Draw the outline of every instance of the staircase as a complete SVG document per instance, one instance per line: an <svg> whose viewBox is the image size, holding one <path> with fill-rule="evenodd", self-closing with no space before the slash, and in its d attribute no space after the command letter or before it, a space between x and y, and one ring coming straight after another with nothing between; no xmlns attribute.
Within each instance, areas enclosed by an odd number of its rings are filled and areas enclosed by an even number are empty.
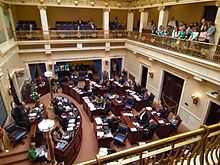
<svg viewBox="0 0 220 165"><path fill-rule="evenodd" d="M28 158L27 150L25 149L18 151L13 151L6 153L7 152L1 153L0 154L0 165L32 165L32 163Z"/></svg>

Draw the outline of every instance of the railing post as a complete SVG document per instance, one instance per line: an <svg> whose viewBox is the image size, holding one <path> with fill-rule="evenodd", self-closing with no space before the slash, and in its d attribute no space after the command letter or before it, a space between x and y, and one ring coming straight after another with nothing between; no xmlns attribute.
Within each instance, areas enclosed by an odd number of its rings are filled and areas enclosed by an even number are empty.
<svg viewBox="0 0 220 165"><path fill-rule="evenodd" d="M101 162L100 157L97 153L96 157L97 165L101 165Z"/></svg>
<svg viewBox="0 0 220 165"><path fill-rule="evenodd" d="M143 158L143 153L141 151L140 158L139 165L143 165L144 163L143 164L143 159L142 156Z"/></svg>
<svg viewBox="0 0 220 165"><path fill-rule="evenodd" d="M203 135L203 136L201 140L201 147L200 160L200 164L203 165L204 165L205 153L207 141L208 133L209 135L209 130L207 125L202 125L201 128L204 128L205 132Z"/></svg>

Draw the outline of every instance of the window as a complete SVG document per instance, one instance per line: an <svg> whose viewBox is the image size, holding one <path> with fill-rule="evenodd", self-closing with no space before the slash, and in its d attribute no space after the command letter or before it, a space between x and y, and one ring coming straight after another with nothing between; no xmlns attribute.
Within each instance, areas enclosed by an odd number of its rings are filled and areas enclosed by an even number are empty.
<svg viewBox="0 0 220 165"><path fill-rule="evenodd" d="M7 118L7 112L5 108L5 107L1 94L0 95L0 126L4 126L3 125L5 122Z"/></svg>

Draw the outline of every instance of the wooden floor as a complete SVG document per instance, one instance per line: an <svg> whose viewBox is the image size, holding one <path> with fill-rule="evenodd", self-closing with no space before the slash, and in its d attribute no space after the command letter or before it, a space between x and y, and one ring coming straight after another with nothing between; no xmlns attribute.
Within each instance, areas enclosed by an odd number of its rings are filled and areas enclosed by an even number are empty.
<svg viewBox="0 0 220 165"><path fill-rule="evenodd" d="M64 96L68 98L76 105L79 110L82 117L82 141L79 153L74 163L75 164L92 159L95 159L96 155L98 151L98 146L95 134L93 127L93 124L89 119L87 115L83 109L82 105L78 104L74 99L60 92L55 95L59 95ZM20 144L15 147L16 148L11 148L9 153L0 153L0 157L1 161L0 160L0 165L12 164L17 165L27 165L32 164L27 158L27 152L30 142L30 140L29 135L24 142L26 142L24 144ZM134 147L129 142L127 139L125 147L120 147L116 146L113 144L111 144L111 148L116 149L114 150L119 151L127 148ZM48 108L49 104L50 95L48 94L40 98L41 103L45 104ZM179 127L178 132L184 132L187 130L182 123ZM52 112L48 114L49 118L53 118L55 117L53 112ZM159 139L158 138L158 137L154 135L153 140ZM16 160L20 160L21 158L21 161L16 162ZM15 154L17 155L13 157L12 155L16 155ZM9 156L6 155L8 154Z"/></svg>

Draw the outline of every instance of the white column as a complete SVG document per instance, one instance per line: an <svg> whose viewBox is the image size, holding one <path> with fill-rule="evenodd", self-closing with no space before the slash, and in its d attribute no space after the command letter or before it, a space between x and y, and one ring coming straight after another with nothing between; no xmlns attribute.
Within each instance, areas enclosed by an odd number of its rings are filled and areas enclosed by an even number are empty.
<svg viewBox="0 0 220 165"><path fill-rule="evenodd" d="M166 27L168 23L168 19L169 11L168 12L167 8L163 7L159 7L158 10L159 10L159 14L158 27L162 25L162 26Z"/></svg>
<svg viewBox="0 0 220 165"><path fill-rule="evenodd" d="M5 17L3 11L4 4L0 3L0 22L2 23L2 27L5 35L6 40L9 40L9 37L6 24L4 17Z"/></svg>
<svg viewBox="0 0 220 165"><path fill-rule="evenodd" d="M139 12L141 12L140 15L140 21L139 32L141 33L143 29L145 29L147 26L148 21L148 17L149 13L146 11L144 11L144 9Z"/></svg>
<svg viewBox="0 0 220 165"><path fill-rule="evenodd" d="M103 30L108 32L109 30L109 19L110 9L104 9L103 12Z"/></svg>
<svg viewBox="0 0 220 165"><path fill-rule="evenodd" d="M220 38L220 4L218 4L218 9L215 20L216 31L215 36L215 44L218 44L218 42Z"/></svg>
<svg viewBox="0 0 220 165"><path fill-rule="evenodd" d="M127 22L127 31L133 31L133 25L134 19L134 15L133 11L128 11Z"/></svg>
<svg viewBox="0 0 220 165"><path fill-rule="evenodd" d="M44 36L48 35L49 34L48 30L49 30L48 24L47 15L46 7L39 7L40 15L42 29Z"/></svg>
<svg viewBox="0 0 220 165"><path fill-rule="evenodd" d="M10 20L11 23L14 36L15 38L16 36L16 31L15 27L14 20L11 8L9 7L8 9Z"/></svg>

